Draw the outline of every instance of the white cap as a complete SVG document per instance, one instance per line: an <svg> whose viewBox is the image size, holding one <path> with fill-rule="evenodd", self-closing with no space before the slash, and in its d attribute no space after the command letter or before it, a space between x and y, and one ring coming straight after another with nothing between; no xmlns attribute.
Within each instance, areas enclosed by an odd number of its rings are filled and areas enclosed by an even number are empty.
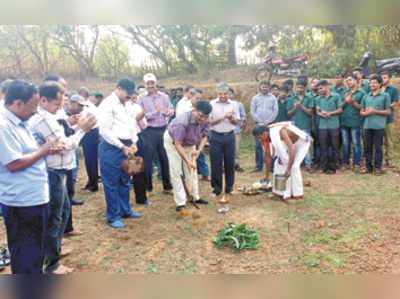
<svg viewBox="0 0 400 299"><path fill-rule="evenodd" d="M146 83L150 81L152 81L156 82L157 80L155 75L151 73L148 73L144 75L143 80Z"/></svg>

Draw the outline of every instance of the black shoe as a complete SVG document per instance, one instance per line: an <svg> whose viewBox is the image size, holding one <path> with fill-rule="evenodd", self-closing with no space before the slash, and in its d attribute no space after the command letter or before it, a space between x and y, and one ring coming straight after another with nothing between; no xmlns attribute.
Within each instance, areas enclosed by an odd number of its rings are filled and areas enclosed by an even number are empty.
<svg viewBox="0 0 400 299"><path fill-rule="evenodd" d="M197 204L202 204L207 205L208 203L209 202L201 199L199 199L194 202Z"/></svg>
<svg viewBox="0 0 400 299"><path fill-rule="evenodd" d="M180 212L184 207L185 209L185 205L180 205L182 206L177 206L176 209L177 212Z"/></svg>
<svg viewBox="0 0 400 299"><path fill-rule="evenodd" d="M84 204L84 201L81 201L73 199L71 201L71 205L74 205L79 206Z"/></svg>
<svg viewBox="0 0 400 299"><path fill-rule="evenodd" d="M326 170L324 173L329 175L332 174L336 174L336 171L334 170L328 169L330 170Z"/></svg>

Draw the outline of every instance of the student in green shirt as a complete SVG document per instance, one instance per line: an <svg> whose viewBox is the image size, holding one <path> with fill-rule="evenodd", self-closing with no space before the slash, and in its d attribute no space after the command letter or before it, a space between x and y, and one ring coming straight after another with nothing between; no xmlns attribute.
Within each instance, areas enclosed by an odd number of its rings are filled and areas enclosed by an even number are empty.
<svg viewBox="0 0 400 299"><path fill-rule="evenodd" d="M288 100L295 95L295 93L293 89L294 87L294 81L292 79L288 79L283 82L283 85L286 85L288 88L288 93L287 100Z"/></svg>
<svg viewBox="0 0 400 299"><path fill-rule="evenodd" d="M341 104L343 111L341 115L341 132L343 148L343 163L347 169L350 169L349 161L351 150L350 145L353 149L353 171L360 174L360 161L361 155L360 130L361 124L360 107L361 101L365 94L358 86L358 78L353 74L349 74L346 79L349 90L345 95L345 97Z"/></svg>
<svg viewBox="0 0 400 299"><path fill-rule="evenodd" d="M321 80L317 85L320 96L316 107L317 115L320 116L318 128L321 153L320 159L321 171L327 174L332 174L336 173L337 163L339 155L339 137L340 127L339 116L342 112L340 96L330 91L328 87L328 80ZM332 155L328 155L329 146L332 146Z"/></svg>
<svg viewBox="0 0 400 299"><path fill-rule="evenodd" d="M289 119L288 115L287 114L287 103L288 87L285 85L283 85L283 86L279 88L278 107L278 114L276 119L275 122L279 122L288 121Z"/></svg>
<svg viewBox="0 0 400 299"><path fill-rule="evenodd" d="M369 81L367 80L363 80L364 76L361 67L357 67L353 69L353 74L357 75L359 87L362 88L365 93L369 93L370 92Z"/></svg>
<svg viewBox="0 0 400 299"><path fill-rule="evenodd" d="M390 85L391 77L392 77L390 72L381 72L382 80L382 91L386 92L390 96L391 102L390 114L387 119L387 123L385 128L384 145L384 150L385 166L389 168L395 168L395 165L392 164L394 149L393 131L394 123L394 108L397 104L399 100L399 92L398 88L394 87L395 86Z"/></svg>
<svg viewBox="0 0 400 299"><path fill-rule="evenodd" d="M345 99L345 96L349 89L345 84L344 86L344 75L342 72L338 72L336 73L335 82L335 86L332 86L330 89L332 93L336 93L340 96L342 101L346 100Z"/></svg>
<svg viewBox="0 0 400 299"><path fill-rule="evenodd" d="M316 106L318 102L318 100L320 96L318 92L318 87L316 86L320 80L321 79L315 78L311 80L311 87L310 91L307 95L311 98L313 99L313 105L312 126L311 130L314 141L313 145L314 147L314 155L313 159L315 167L313 168L317 169L319 168L320 160L320 148L318 134L319 117L316 113Z"/></svg>
<svg viewBox="0 0 400 299"><path fill-rule="evenodd" d="M289 118L293 121L296 126L305 132L309 135L311 135L312 120L313 110L313 102L312 98L308 97L305 93L307 89L307 81L301 77L296 84L296 92L291 98L287 100L287 114ZM311 166L311 152L309 151L306 156L304 161L308 172L312 173L314 172Z"/></svg>
<svg viewBox="0 0 400 299"><path fill-rule="evenodd" d="M367 172L372 173L374 169L376 175L381 175L385 173L382 169L382 146L387 118L390 114L391 104L390 96L386 93L381 91L382 79L380 75L374 75L370 77L370 86L371 92L364 97L363 98L361 104L361 116L365 117L363 127L365 131L365 150ZM375 150L375 156L374 167L372 164L372 159L374 148Z"/></svg>

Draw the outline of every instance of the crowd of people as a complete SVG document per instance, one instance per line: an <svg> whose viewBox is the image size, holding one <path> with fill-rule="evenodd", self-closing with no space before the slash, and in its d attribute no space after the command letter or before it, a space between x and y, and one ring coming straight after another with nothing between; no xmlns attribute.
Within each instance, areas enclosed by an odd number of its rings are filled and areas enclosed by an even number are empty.
<svg viewBox="0 0 400 299"><path fill-rule="evenodd" d="M133 211L130 202L130 188L132 184L137 204L151 206L146 194L153 191L153 178L156 167L165 194L173 196L177 213L182 213L188 203L186 186L192 191L194 204L207 205L208 201L200 197L198 177L212 185L211 199L223 194L226 198L234 192L235 172L245 172L240 163L240 150L241 134L248 124L245 107L235 96L235 91L225 82L216 86L216 98L210 101L206 100L202 90L193 86L168 90L157 84L156 75L149 73L143 77L143 85L137 86L131 78L120 79L111 95L103 99L102 94L91 94L85 86L73 94L68 92L67 82L60 76L47 76L39 87L21 79L8 79L0 85L3 96L0 105L0 206L6 228L12 273L37 274L68 274L74 270L61 264L61 258L70 252L62 248L67 240L63 237L83 234L74 228L71 205L82 205L83 201L74 199L79 163L79 146L82 146L88 181L82 190L86 192L97 192L101 181L104 190L107 224L116 229L123 229L126 225L124 219L142 217L139 213ZM303 165L310 174L321 173L330 174L351 169L356 173L385 174L385 167L392 168L394 147L393 138L394 107L398 101L398 89L390 84L391 75L386 72L363 80L361 69L356 69L350 74L337 73L334 86L330 87L327 80L311 79L301 75L296 81L286 80L281 86L265 81L260 82L257 94L252 98L249 113L255 124L255 167L250 172L262 172L266 163L264 181L270 181L270 172L287 177L285 190L273 189L272 199L279 200L297 199L304 197L300 166ZM143 167L133 175L127 174L121 166L124 160L140 156L143 160ZM209 164L204 148L209 145Z"/></svg>

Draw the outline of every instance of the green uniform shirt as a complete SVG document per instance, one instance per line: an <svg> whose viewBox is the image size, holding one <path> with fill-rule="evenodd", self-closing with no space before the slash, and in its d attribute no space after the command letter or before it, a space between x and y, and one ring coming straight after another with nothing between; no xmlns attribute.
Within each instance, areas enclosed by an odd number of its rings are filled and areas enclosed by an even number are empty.
<svg viewBox="0 0 400 299"><path fill-rule="evenodd" d="M390 97L386 92L380 92L375 96L371 92L364 96L361 103L361 109L365 109L371 107L374 109L383 111L387 109L387 108L391 106L391 102ZM372 114L365 117L363 128L366 129L375 129L377 130L385 128L387 120L387 115L382 115Z"/></svg>
<svg viewBox="0 0 400 299"><path fill-rule="evenodd" d="M280 97L278 97L278 113L277 117L275 121L276 122L288 121L289 119L288 115L287 114L287 99L284 100L286 101L282 103L280 99Z"/></svg>
<svg viewBox="0 0 400 299"><path fill-rule="evenodd" d="M173 105L174 109L176 109L177 103L178 103L180 99L179 98L175 98L171 100L171 104Z"/></svg>
<svg viewBox="0 0 400 299"><path fill-rule="evenodd" d="M303 130L311 130L311 116L306 113L299 107L298 107L293 114L290 119L294 122L296 126ZM302 100L301 99L301 104L305 107L309 109L314 107L313 99L309 97L305 94ZM287 102L287 111L289 111L293 109L296 102L300 101L296 93L294 96L290 98Z"/></svg>
<svg viewBox="0 0 400 299"><path fill-rule="evenodd" d="M344 101L346 93L349 92L349 88L347 86L343 85L342 86L339 90L336 86L333 86L330 88L331 92L336 93L340 96L342 102Z"/></svg>
<svg viewBox="0 0 400 299"><path fill-rule="evenodd" d="M341 119L341 126L352 128L355 127L360 127L361 125L361 120L360 111L351 104L347 103L344 107L341 116L340 121ZM362 98L364 97L365 93L362 89L358 88L355 92L350 94L350 97L353 98L356 103L361 104Z"/></svg>
<svg viewBox="0 0 400 299"><path fill-rule="evenodd" d="M289 101L292 97L296 96L296 95L295 91L293 91L289 93L286 98L286 102L288 103L288 99Z"/></svg>
<svg viewBox="0 0 400 299"><path fill-rule="evenodd" d="M362 86L361 86L365 93L368 94L370 92L369 81L367 80L363 80L362 82Z"/></svg>
<svg viewBox="0 0 400 299"><path fill-rule="evenodd" d="M325 111L326 112L331 112L336 110L341 106L341 102L340 97L338 94L334 93L330 93L329 97L327 98L323 96L320 96L318 103L321 112ZM318 129L336 129L340 127L339 115L334 115L329 118L325 118L321 117L319 119L319 124Z"/></svg>
<svg viewBox="0 0 400 299"><path fill-rule="evenodd" d="M312 98L313 102L314 123L314 128L317 129L319 128L319 123L320 115L319 117L316 113L316 108L318 104L319 106L319 101L320 95L318 94L314 96L313 96L310 92L309 97Z"/></svg>
<svg viewBox="0 0 400 299"><path fill-rule="evenodd" d="M398 102L399 100L399 89L395 87L390 85L383 91L389 94L391 101L392 105L393 103L394 102ZM391 109L391 113L388 117L387 119L387 123L393 123L394 121L394 111L392 107Z"/></svg>

